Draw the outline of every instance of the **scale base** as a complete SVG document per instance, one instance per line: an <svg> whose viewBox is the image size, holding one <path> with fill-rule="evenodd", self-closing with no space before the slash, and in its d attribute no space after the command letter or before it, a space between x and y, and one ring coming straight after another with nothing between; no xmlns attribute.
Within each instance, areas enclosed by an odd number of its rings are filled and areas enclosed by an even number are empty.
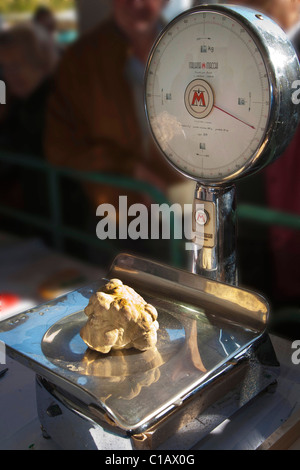
<svg viewBox="0 0 300 470"><path fill-rule="evenodd" d="M90 409L45 379L37 375L36 380L37 410L44 436L50 438L64 450L153 450L174 449L186 450L191 448L225 420L229 418L238 410L262 392L267 390L270 385L276 384L280 369L269 337L266 333L258 345L253 345L242 358L238 359L232 369L214 378L212 382L207 384L196 394L185 401L184 405L179 404L174 411L141 434L131 435L114 426L111 420L107 419L110 428L106 429L97 422L97 418L91 415ZM181 430L192 424L193 433L181 433ZM189 434L188 441L185 436Z"/></svg>

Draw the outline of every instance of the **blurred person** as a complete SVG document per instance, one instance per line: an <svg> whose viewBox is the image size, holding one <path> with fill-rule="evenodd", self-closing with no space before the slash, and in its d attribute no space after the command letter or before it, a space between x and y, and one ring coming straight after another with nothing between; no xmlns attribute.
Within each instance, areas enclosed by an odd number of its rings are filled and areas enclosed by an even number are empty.
<svg viewBox="0 0 300 470"><path fill-rule="evenodd" d="M30 24L21 24L0 33L0 65L4 82L5 82L9 99L6 115L1 124L0 137L0 145L3 149L20 151L40 155L43 150L43 136L46 105L52 82L52 77L58 61L58 55L52 43L45 32L39 28Z"/></svg>
<svg viewBox="0 0 300 470"><path fill-rule="evenodd" d="M287 32L291 30L299 21L299 7L300 3L299 0L236 0L231 3L244 5L264 13L278 23L281 27L281 28Z"/></svg>
<svg viewBox="0 0 300 470"><path fill-rule="evenodd" d="M128 176L146 180L165 192L170 185L183 180L165 161L153 142L147 125L143 102L143 82L145 65L151 48L162 26L161 15L168 0L113 0L113 16L82 37L66 51L60 65L56 80L56 86L49 103L45 149L49 161L56 165L61 165L79 170L100 172ZM118 208L118 194L127 194L129 198L128 204L135 202L147 202L138 194L102 185L89 185L86 188L90 199L93 215L97 206L103 203L112 203Z"/></svg>
<svg viewBox="0 0 300 470"><path fill-rule="evenodd" d="M51 9L43 5L37 7L33 15L32 20L33 24L43 29L49 36L53 41L59 55L63 54L65 47L59 42L58 37L58 24L55 16Z"/></svg>
<svg viewBox="0 0 300 470"><path fill-rule="evenodd" d="M43 30L32 24L22 23L0 33L0 65L7 92L7 105L0 107L3 112L0 118L0 151L12 152L24 156L43 158L43 139L46 105L51 86L52 77L57 64L58 57L54 46L48 35ZM45 176L28 169L14 166L9 164L1 163L0 181L0 194L1 202L30 212L45 212L47 205L46 198L44 194L46 185ZM10 225L5 229L10 230Z"/></svg>
<svg viewBox="0 0 300 470"><path fill-rule="evenodd" d="M262 200L257 203L265 202L269 208L291 214L300 215L300 187L299 183L300 171L300 126L298 126L295 136L285 152L274 162L256 176L249 178L249 184L253 187L255 182L256 194L260 183L262 186ZM270 250L273 285L271 294L276 303L300 304L300 231L274 226L270 228L268 241ZM300 0L240 0L235 2L255 9L265 14L274 20L286 33L292 42L298 55L300 54L299 30L300 16ZM242 192L247 183L242 182L238 185ZM244 197L249 201L253 196L249 194Z"/></svg>
<svg viewBox="0 0 300 470"><path fill-rule="evenodd" d="M56 33L57 29L57 22L55 16L50 8L42 5L38 7L37 7L33 15L33 23L41 27L52 36Z"/></svg>
<svg viewBox="0 0 300 470"><path fill-rule="evenodd" d="M299 184L300 172L300 124L289 146L280 158L264 170L263 175L265 185L267 205L272 209L300 216L300 188ZM289 304L300 305L300 231L275 226L270 229L270 243L273 266L274 288L274 295L279 304ZM287 34L294 46L299 58L300 56L300 0L276 0L268 7L263 5L265 12L277 22Z"/></svg>

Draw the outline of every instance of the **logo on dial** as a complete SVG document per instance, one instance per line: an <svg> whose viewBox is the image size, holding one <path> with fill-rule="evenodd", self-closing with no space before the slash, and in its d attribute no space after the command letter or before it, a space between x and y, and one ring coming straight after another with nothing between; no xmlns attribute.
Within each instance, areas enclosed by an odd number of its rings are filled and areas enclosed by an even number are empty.
<svg viewBox="0 0 300 470"><path fill-rule="evenodd" d="M198 119L203 119L209 115L214 105L214 98L213 91L211 87L206 81L199 79L191 81L187 87L185 91L184 98L186 108L189 113L194 117Z"/></svg>

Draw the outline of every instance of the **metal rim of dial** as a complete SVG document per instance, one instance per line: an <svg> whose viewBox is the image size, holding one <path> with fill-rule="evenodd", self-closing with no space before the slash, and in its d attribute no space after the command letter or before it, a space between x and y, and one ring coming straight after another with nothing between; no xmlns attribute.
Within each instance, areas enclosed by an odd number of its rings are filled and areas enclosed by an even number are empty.
<svg viewBox="0 0 300 470"><path fill-rule="evenodd" d="M153 47L148 60L145 76L145 105L146 113L152 134L158 146L172 166L184 175L205 184L216 185L229 183L246 175L255 172L277 158L283 151L291 140L299 120L299 112L291 100L291 86L294 80L299 79L299 63L294 49L279 26L267 17L259 15L255 11L245 7L236 7L220 5L208 5L194 8L183 13L168 24L159 37ZM218 15L218 20L228 19L244 30L254 45L258 55L261 59L261 70L265 70L264 77L268 87L265 114L265 119L261 128L261 134L256 137L258 142L255 149L251 149L244 161L240 161L226 173L226 171L211 174L194 172L188 167L184 168L180 160L185 157L179 156L178 161L170 154L168 147L164 148L159 133L164 126L164 122L159 122L159 131L154 127L150 101L155 92L153 82L158 66L155 61L159 63L172 40L172 34L176 27L185 23L196 15ZM214 98L215 91L209 82L208 75L190 73L186 83L182 83L182 99L187 113L195 123L203 119L210 120L211 112L215 105ZM205 108L201 118L193 113L187 97L195 96L197 100L201 100L201 89L211 103ZM171 65L169 71L171 81L175 70ZM174 121L172 133L176 128L178 122ZM181 152L183 156L187 151L182 147ZM278 57L282 58L282 64L278 63ZM224 118L230 113L223 109L225 113ZM239 135L236 131L231 138ZM233 115L238 122L242 120ZM197 94L194 86L198 87ZM284 67L289 64L288 70ZM164 52L159 51L164 48Z"/></svg>

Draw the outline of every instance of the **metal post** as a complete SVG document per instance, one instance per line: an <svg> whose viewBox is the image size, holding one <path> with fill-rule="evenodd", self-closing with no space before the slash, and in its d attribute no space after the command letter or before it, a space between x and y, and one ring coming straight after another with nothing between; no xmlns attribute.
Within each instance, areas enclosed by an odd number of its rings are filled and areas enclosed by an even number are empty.
<svg viewBox="0 0 300 470"><path fill-rule="evenodd" d="M193 218L193 230L195 234L194 245L194 254L192 268L192 272L199 274L211 279L233 285L237 285L238 280L236 260L236 208L235 185L214 187L197 184L195 195ZM202 204L203 209L197 212L197 206L201 207Z"/></svg>

